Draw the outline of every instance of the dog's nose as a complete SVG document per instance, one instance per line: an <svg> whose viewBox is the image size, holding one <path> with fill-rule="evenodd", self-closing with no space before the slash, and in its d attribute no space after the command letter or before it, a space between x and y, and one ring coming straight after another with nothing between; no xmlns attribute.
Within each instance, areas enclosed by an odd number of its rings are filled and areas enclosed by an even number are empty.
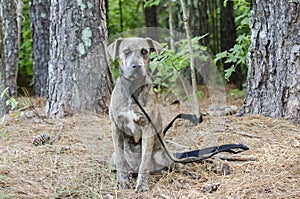
<svg viewBox="0 0 300 199"><path fill-rule="evenodd" d="M141 67L142 66L138 63L132 63L131 66L133 69L137 69Z"/></svg>

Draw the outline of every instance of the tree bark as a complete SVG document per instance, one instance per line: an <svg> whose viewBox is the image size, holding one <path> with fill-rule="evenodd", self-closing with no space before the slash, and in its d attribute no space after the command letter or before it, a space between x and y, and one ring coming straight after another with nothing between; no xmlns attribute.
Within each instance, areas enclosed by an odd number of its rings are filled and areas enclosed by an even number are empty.
<svg viewBox="0 0 300 199"><path fill-rule="evenodd" d="M5 91L6 85L6 77L5 79L6 73L5 60L4 49L3 42L2 25L2 18L0 14L0 96L3 96L1 97L0 98L0 117L1 117L5 114L6 110L5 101L5 95L2 93Z"/></svg>
<svg viewBox="0 0 300 199"><path fill-rule="evenodd" d="M242 107L239 112L239 116L245 113L258 114L275 117L282 117L300 124L300 34L300 22L299 17L300 9L300 5L299 1L287 1L283 0L265 1L253 0L250 23L250 27L252 32L251 37L251 43L249 49L249 55L248 63L249 67L247 81L247 93Z"/></svg>
<svg viewBox="0 0 300 199"><path fill-rule="evenodd" d="M6 69L6 83L9 88L9 94L10 96L17 95L17 83L18 63L19 47L20 35L19 35L17 19L18 18L17 13L17 2L13 0L2 0L1 6L2 12L2 22L3 37L4 49Z"/></svg>
<svg viewBox="0 0 300 199"><path fill-rule="evenodd" d="M75 1L55 0L51 0L50 17L51 22L50 29L50 43L49 80L49 91L45 110L46 114L52 117L62 117L75 113L89 111L107 113L112 87L112 78L107 57L107 32L105 18L105 12L104 1L88 0Z"/></svg>
<svg viewBox="0 0 300 199"><path fill-rule="evenodd" d="M226 0L220 0L220 42L221 52L229 50L231 48L235 45L236 35L236 30L234 16L233 2L232 1L228 1L226 7L224 7L224 1ZM232 82L238 89L242 90L243 79L242 76L241 67L237 66L234 73L231 74L230 78L230 82ZM224 71L232 66L232 63L223 63L223 65Z"/></svg>
<svg viewBox="0 0 300 199"><path fill-rule="evenodd" d="M32 41L32 61L34 76L34 95L37 97L46 96L47 92L48 67L49 57L50 56L49 52L50 46L49 41L50 11L50 0L45 0L41 1L37 0L31 0L30 11L30 25Z"/></svg>

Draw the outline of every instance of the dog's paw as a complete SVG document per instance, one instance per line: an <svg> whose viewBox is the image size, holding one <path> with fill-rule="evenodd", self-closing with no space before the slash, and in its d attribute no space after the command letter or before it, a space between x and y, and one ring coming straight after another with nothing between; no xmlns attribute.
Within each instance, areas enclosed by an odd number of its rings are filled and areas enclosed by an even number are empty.
<svg viewBox="0 0 300 199"><path fill-rule="evenodd" d="M117 189L121 190L124 189L130 189L130 183L128 179L128 181L126 180L122 181L119 181L117 184Z"/></svg>
<svg viewBox="0 0 300 199"><path fill-rule="evenodd" d="M135 193L145 192L148 191L148 187L147 183L143 183L141 184L137 184L136 188L135 189Z"/></svg>
<svg viewBox="0 0 300 199"><path fill-rule="evenodd" d="M145 175L141 176L138 176L137 182L135 190L136 193L148 191L148 189L147 176L143 176Z"/></svg>
<svg viewBox="0 0 300 199"><path fill-rule="evenodd" d="M120 172L116 175L118 175L117 178L117 188L120 189L130 189L130 183L128 174L124 172Z"/></svg>
<svg viewBox="0 0 300 199"><path fill-rule="evenodd" d="M136 116L138 117L134 118L134 122L138 124L140 126L145 126L146 124L146 119L142 116Z"/></svg>

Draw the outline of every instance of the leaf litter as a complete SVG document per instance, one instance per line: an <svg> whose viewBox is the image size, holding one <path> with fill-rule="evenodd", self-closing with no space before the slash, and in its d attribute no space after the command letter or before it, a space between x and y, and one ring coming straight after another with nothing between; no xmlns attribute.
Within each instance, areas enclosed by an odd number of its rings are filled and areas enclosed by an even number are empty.
<svg viewBox="0 0 300 199"><path fill-rule="evenodd" d="M170 131L166 138L181 145L190 147L194 149L207 146L211 144L242 143L248 146L251 150L238 154L242 157L247 156L254 158L244 161L232 161L216 157L199 163L179 165L176 169L149 176L149 192L135 194L133 188L129 190L115 190L116 177L109 164L110 157L113 152L113 144L110 129L110 121L107 115L89 114L80 114L61 119L42 119L38 117L28 117L25 109L23 114L13 114L7 115L0 129L4 136L0 136L0 198L83 198L175 198L300 198L300 126L284 120L260 116L249 116L237 117L233 115L222 116L217 120L211 115L204 116L204 122L197 126L191 125L184 121L178 121ZM45 134L53 138L59 134L60 137L50 144L46 143L38 146L33 145L32 137ZM178 107L161 106L165 123L178 113ZM185 150L184 148L168 143L170 150ZM40 113L44 110L40 102L33 102ZM213 124L220 119L224 122L220 131L220 125ZM136 178L132 177L131 181L134 188ZM213 127L219 128L215 132ZM224 166L227 170L223 171Z"/></svg>

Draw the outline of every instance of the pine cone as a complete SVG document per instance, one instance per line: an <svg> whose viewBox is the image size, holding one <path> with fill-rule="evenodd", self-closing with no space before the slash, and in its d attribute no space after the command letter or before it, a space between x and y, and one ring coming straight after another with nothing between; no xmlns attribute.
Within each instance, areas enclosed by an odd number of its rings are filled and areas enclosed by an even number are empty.
<svg viewBox="0 0 300 199"><path fill-rule="evenodd" d="M33 136L33 142L32 140L33 145L38 146L43 145L49 143L50 139L50 136L46 134L42 134L44 133L41 134L36 136Z"/></svg>

